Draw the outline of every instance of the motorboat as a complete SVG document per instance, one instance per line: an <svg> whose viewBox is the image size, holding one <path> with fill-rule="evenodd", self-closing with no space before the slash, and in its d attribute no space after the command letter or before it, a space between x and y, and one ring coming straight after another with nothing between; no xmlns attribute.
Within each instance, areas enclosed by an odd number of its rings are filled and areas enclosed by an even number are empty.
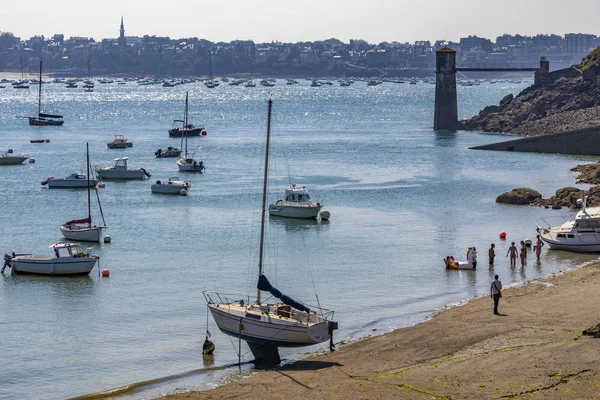
<svg viewBox="0 0 600 400"><path fill-rule="evenodd" d="M32 139L31 138L30 143L50 143L50 139Z"/></svg>
<svg viewBox="0 0 600 400"><path fill-rule="evenodd" d="M113 141L107 143L108 148L125 148L132 147L132 142L128 140L122 135L114 135L114 137Z"/></svg>
<svg viewBox="0 0 600 400"><path fill-rule="evenodd" d="M38 111L37 116L32 117L28 117L29 125L36 126L60 126L64 124L64 119L62 115L42 113L41 111L42 79L42 62L40 59L40 65L38 87Z"/></svg>
<svg viewBox="0 0 600 400"><path fill-rule="evenodd" d="M183 125L180 127L176 126L168 131L170 137L176 137L180 138L183 137L204 136L207 134L205 128L202 126L196 126L188 122L188 92L186 92L185 106L184 111L184 120L174 120L174 124L180 123Z"/></svg>
<svg viewBox="0 0 600 400"><path fill-rule="evenodd" d="M155 156L159 158L175 157L179 157L180 156L182 151L181 149L182 148L169 146L165 149L159 149L155 152Z"/></svg>
<svg viewBox="0 0 600 400"><path fill-rule="evenodd" d="M177 177L170 177L167 182L157 180L155 184L152 184L151 189L152 193L161 194L175 194L186 195L188 190L189 190L190 184L186 181L181 180Z"/></svg>
<svg viewBox="0 0 600 400"><path fill-rule="evenodd" d="M115 158L113 166L101 167L96 169L96 173L100 178L104 179L127 180L144 179L151 176L144 168L134 169L128 168L128 161L129 157L124 157L120 158Z"/></svg>
<svg viewBox="0 0 600 400"><path fill-rule="evenodd" d="M18 254L12 253L12 255L6 254L4 256L5 263L2 272L7 266L12 269L12 273L20 273L50 275L88 275L95 265L99 257L81 251L78 243L59 242L48 247L53 250L53 254L45 255L23 254Z"/></svg>
<svg viewBox="0 0 600 400"><path fill-rule="evenodd" d="M294 183L289 188L285 190L285 199L276 201L276 202L269 205L269 215L281 217L305 219L318 218L320 210L323 206L321 202L316 202L312 200L306 188L304 187L299 188Z"/></svg>
<svg viewBox="0 0 600 400"><path fill-rule="evenodd" d="M562 223L552 224L545 221L550 218L543 218L537 221L537 230L542 240L548 244L551 249L587 253L595 253L600 252L600 207L586 207L587 195L581 204L581 208L577 213L574 220L563 219Z"/></svg>
<svg viewBox="0 0 600 400"><path fill-rule="evenodd" d="M78 241L82 241L101 242L103 237L102 234L104 229L106 228L99 196L95 185L91 185L93 180L89 178L91 174L91 166L89 158L89 146L86 142L87 182L87 209L88 213L87 218L71 220L60 226L61 234L67 239ZM92 221L91 206L91 187L94 187L99 209L103 224L101 225L94 224Z"/></svg>
<svg viewBox="0 0 600 400"><path fill-rule="evenodd" d="M77 172L70 175L64 178L58 178L50 177L44 181L41 182L42 185L46 185L50 188L65 188L67 189L78 188L95 187L98 183L98 179L88 179L87 175Z"/></svg>
<svg viewBox="0 0 600 400"><path fill-rule="evenodd" d="M14 154L11 149L9 151L1 155L0 156L0 165L17 165L21 164L28 159L29 159L29 156L24 154Z"/></svg>
<svg viewBox="0 0 600 400"><path fill-rule="evenodd" d="M271 284L264 273L265 231L267 186L269 161L270 128L272 100L268 101L268 119L262 194L261 225L260 235L257 290L256 301L252 303L249 297L235 297L217 293L203 292L209 309L218 327L223 333L247 342L255 358L255 364L276 365L281 361L278 351L278 347L303 347L330 341L330 350L334 350L333 339L333 331L338 329L338 323L332 320L334 312L320 307L310 307L285 295ZM272 302L262 301L261 292L267 292ZM294 282L293 278L285 282Z"/></svg>

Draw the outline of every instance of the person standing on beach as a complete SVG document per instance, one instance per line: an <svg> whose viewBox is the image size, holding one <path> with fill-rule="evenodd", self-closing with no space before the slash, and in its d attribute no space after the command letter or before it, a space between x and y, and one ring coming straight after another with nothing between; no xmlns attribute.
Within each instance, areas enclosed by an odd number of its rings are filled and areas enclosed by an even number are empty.
<svg viewBox="0 0 600 400"><path fill-rule="evenodd" d="M516 260L518 251L516 247L515 242L511 242L511 245L508 250L506 256L508 257L509 253L510 255L510 265L512 266L516 264Z"/></svg>
<svg viewBox="0 0 600 400"><path fill-rule="evenodd" d="M541 249L544 244L540 237L540 235L537 235L537 239L535 247L535 253L537 257L537 260L541 259L540 258L541 253Z"/></svg>
<svg viewBox="0 0 600 400"><path fill-rule="evenodd" d="M521 263L522 267L525 266L527 255L527 251L526 246L524 241L521 241L520 244L521 244L520 255Z"/></svg>
<svg viewBox="0 0 600 400"><path fill-rule="evenodd" d="M489 250L488 249L489 262L489 266L492 267L493 267L495 255L495 245L496 244L492 243Z"/></svg>
<svg viewBox="0 0 600 400"><path fill-rule="evenodd" d="M499 303L499 299L503 296L501 295L502 285L498 278L498 274L494 276L494 281L492 281L490 291L491 297L493 298L494 304L494 313L495 315L499 315L498 308Z"/></svg>

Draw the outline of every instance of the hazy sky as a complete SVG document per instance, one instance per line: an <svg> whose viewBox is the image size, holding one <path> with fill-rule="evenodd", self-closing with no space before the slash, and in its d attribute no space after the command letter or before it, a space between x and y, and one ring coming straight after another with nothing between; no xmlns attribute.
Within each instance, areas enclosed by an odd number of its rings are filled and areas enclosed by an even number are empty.
<svg viewBox="0 0 600 400"><path fill-rule="evenodd" d="M600 0L504 0L498 1L478 0L345 0L217 0L213 1L195 0L107 0L86 2L79 0L6 0L0 8L0 31L8 31L23 38L41 34L48 36L60 32L67 36L88 36L97 40L117 37L121 14L124 18L127 36L159 35L174 38L197 37L215 41L230 41L236 39L249 39L258 42L282 41L289 42L322 40L334 37L347 43L351 39L364 39L371 43L378 43L383 41L452 40L471 34L493 39L504 33L536 34L541 33L592 33L600 36Z"/></svg>

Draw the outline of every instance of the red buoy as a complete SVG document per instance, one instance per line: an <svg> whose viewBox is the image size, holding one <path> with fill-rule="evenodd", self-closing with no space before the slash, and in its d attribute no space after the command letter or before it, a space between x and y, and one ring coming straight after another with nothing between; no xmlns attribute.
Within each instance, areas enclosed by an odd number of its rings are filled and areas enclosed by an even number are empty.
<svg viewBox="0 0 600 400"><path fill-rule="evenodd" d="M102 277L107 278L109 277L110 273L108 269L103 269L102 272Z"/></svg>
<svg viewBox="0 0 600 400"><path fill-rule="evenodd" d="M207 131L206 130L202 130L201 133L201 135L205 136L206 134L207 136Z"/></svg>
<svg viewBox="0 0 600 400"><path fill-rule="evenodd" d="M505 233L504 231L499 234L500 239L506 239L506 231Z"/></svg>
<svg viewBox="0 0 600 400"><path fill-rule="evenodd" d="M104 188L105 185L101 183L99 185L98 183L98 188Z"/></svg>
<svg viewBox="0 0 600 400"><path fill-rule="evenodd" d="M12 258L15 258L16 257L16 253L14 252L12 252Z"/></svg>

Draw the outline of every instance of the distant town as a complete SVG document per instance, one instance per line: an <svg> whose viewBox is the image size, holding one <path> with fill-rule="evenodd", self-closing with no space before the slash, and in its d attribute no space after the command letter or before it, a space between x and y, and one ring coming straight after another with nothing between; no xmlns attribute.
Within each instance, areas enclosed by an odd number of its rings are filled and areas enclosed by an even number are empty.
<svg viewBox="0 0 600 400"><path fill-rule="evenodd" d="M40 60L44 61L44 71L59 76L104 76L108 75L173 77L190 76L202 77L217 76L237 76L291 77L297 76L366 77L382 76L393 77L421 77L434 75L436 49L448 46L457 51L457 66L469 68L523 68L537 66L542 55L548 59L553 70L576 64L593 49L600 45L600 37L592 34L575 33L527 36L505 34L492 40L475 36L463 37L457 42L444 41L388 42L371 44L359 39L346 43L334 38L320 41L292 43L255 43L249 40L216 43L194 37L176 39L154 36L126 36L124 22L122 17L117 38L105 38L98 41L90 37L73 37L65 38L65 34L54 34L50 39L41 35L23 39L10 32L0 32L0 71L28 74L37 72Z"/></svg>

